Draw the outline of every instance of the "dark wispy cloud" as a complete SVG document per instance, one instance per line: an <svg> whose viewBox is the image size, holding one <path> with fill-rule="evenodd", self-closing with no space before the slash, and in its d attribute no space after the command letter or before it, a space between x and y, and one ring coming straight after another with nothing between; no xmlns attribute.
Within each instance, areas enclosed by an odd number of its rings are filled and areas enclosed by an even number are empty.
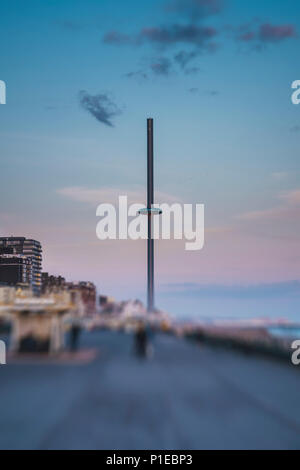
<svg viewBox="0 0 300 470"><path fill-rule="evenodd" d="M193 75L199 73L201 69L199 67L195 67L196 66L192 67L187 67L184 69L184 73L187 75Z"/></svg>
<svg viewBox="0 0 300 470"><path fill-rule="evenodd" d="M125 45L129 44L136 45L140 45L146 43L156 46L162 47L167 47L173 45L183 44L183 43L195 46L198 48L210 48L210 42L217 34L217 30L213 27L191 24L184 25L180 24L174 24L166 26L150 27L144 28L136 35L129 36L116 31L112 31L105 34L103 40L106 44L119 45Z"/></svg>
<svg viewBox="0 0 300 470"><path fill-rule="evenodd" d="M294 25L278 25L264 24L260 26L259 33L259 40L266 42L276 42L281 41L288 38L292 38L296 37L296 31Z"/></svg>
<svg viewBox="0 0 300 470"><path fill-rule="evenodd" d="M218 46L215 43L211 42L202 47L197 49L191 50L185 51L187 50L181 50L175 54L173 58L175 63L179 65L179 67L183 70L185 74L190 74L197 73L200 69L194 66L189 66L190 62L198 58L203 51L204 48L206 52L215 52Z"/></svg>
<svg viewBox="0 0 300 470"><path fill-rule="evenodd" d="M180 66L182 69L186 69L185 68L189 62L196 58L199 54L199 52L197 51L184 51L182 50L175 54L174 59Z"/></svg>
<svg viewBox="0 0 300 470"><path fill-rule="evenodd" d="M215 28L206 26L191 24L186 25L174 24L169 26L145 28L140 32L140 37L142 41L147 41L154 44L162 45L168 45L186 43L200 47L204 45L210 40L216 36L217 32Z"/></svg>
<svg viewBox="0 0 300 470"><path fill-rule="evenodd" d="M204 92L202 92L206 95L212 96L216 96L220 93L216 90L209 90ZM189 88L188 91L191 93L197 93L199 92L199 88L195 87L191 87L193 88Z"/></svg>
<svg viewBox="0 0 300 470"><path fill-rule="evenodd" d="M153 73L157 75L160 75L167 76L170 74L172 66L172 64L170 60L166 58L159 58L157 59L151 63L150 67Z"/></svg>
<svg viewBox="0 0 300 470"><path fill-rule="evenodd" d="M110 98L107 94L91 95L87 92L83 90L79 92L79 99L80 105L100 122L108 126L113 127L112 118L113 118L121 113L121 110L117 106Z"/></svg>
<svg viewBox="0 0 300 470"><path fill-rule="evenodd" d="M260 25L259 27L254 30L247 30L238 35L237 40L244 42L256 42L264 44L265 43L277 43L287 39L289 39L297 37L296 28L292 25L273 25L269 23L265 23Z"/></svg>
<svg viewBox="0 0 300 470"><path fill-rule="evenodd" d="M61 27L69 31L76 32L80 31L85 28L85 24L79 21L69 20L66 19L58 22Z"/></svg>
<svg viewBox="0 0 300 470"><path fill-rule="evenodd" d="M148 74L144 71L142 70L138 70L136 71L132 71L125 74L124 76L128 78L135 78L139 80L146 80L148 78Z"/></svg>
<svg viewBox="0 0 300 470"><path fill-rule="evenodd" d="M292 126L290 129L291 132L295 132L296 133L300 132L300 125L294 125L296 126Z"/></svg>
<svg viewBox="0 0 300 470"><path fill-rule="evenodd" d="M103 38L103 42L108 44L119 45L125 45L133 43L133 37L129 35L114 30L105 34Z"/></svg>
<svg viewBox="0 0 300 470"><path fill-rule="evenodd" d="M237 39L241 41L248 42L256 39L256 36L254 32L252 31L248 31L250 32L244 32L239 35Z"/></svg>
<svg viewBox="0 0 300 470"><path fill-rule="evenodd" d="M170 12L180 13L182 15L187 15L190 19L195 20L220 13L223 10L225 2L222 0L173 0L168 2L166 6L166 10Z"/></svg>
<svg viewBox="0 0 300 470"><path fill-rule="evenodd" d="M166 14L168 21L164 24L145 27L135 33L127 34L117 30L112 30L103 36L103 43L120 46L129 45L136 47L148 44L158 54L162 54L166 57L149 63L150 71L157 75L169 75L173 65L178 67L182 73L189 75L196 74L199 70L199 66L190 63L204 53L214 53L222 44L215 40L227 31L230 38L240 44L249 44L250 50L262 51L267 43L279 43L287 39L296 38L296 28L292 25L282 24L276 25L266 22L262 24L259 18L255 18L247 23L236 26L216 27L206 24L206 19L222 12L226 4L226 0L169 0L164 9L177 16L173 19L170 14ZM141 73L130 72L127 76L141 79L143 74L147 74L147 69ZM238 47L242 50L243 46Z"/></svg>
<svg viewBox="0 0 300 470"><path fill-rule="evenodd" d="M179 46L184 44L192 47L195 49L186 51L178 51L174 58L182 68L190 61L202 52L215 52L218 47L215 39L219 32L216 28L198 23L190 23L186 24L170 24L163 26L145 27L141 31L134 35L129 35L116 31L109 32L103 37L103 41L108 44L121 45L141 45L147 43L151 45L166 49L172 46ZM240 42L251 43L256 43L257 46L269 43L278 43L288 39L296 38L297 34L296 27L292 25L274 25L270 23L264 23L254 27L250 24L237 27L228 27L234 34L236 40Z"/></svg>
<svg viewBox="0 0 300 470"><path fill-rule="evenodd" d="M171 70L171 64L176 65L186 74L194 74L199 71L198 67L190 67L189 63L203 52L215 52L218 46L215 41L219 31L213 27L203 23L203 18L220 13L224 5L224 0L170 0L164 9L173 13L177 17L163 25L156 25L145 27L135 33L127 34L117 30L113 30L106 33L103 37L103 43L118 46L130 45L136 47L144 45L148 45L157 51L163 51L164 55L169 51L173 50L173 57L156 60L150 63L150 68L153 73L160 75L169 75ZM129 78L138 76L134 73L130 72Z"/></svg>
<svg viewBox="0 0 300 470"><path fill-rule="evenodd" d="M206 94L210 96L215 96L219 95L219 92L216 90L209 90L205 92L207 93Z"/></svg>

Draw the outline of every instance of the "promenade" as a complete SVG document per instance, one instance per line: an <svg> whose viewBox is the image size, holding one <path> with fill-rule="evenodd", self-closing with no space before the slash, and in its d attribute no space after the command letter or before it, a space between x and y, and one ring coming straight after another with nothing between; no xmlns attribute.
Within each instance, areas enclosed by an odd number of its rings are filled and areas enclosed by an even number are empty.
<svg viewBox="0 0 300 470"><path fill-rule="evenodd" d="M95 348L99 350L95 359L89 362L53 363L44 362L30 363L9 363L0 367L0 449L224 449L300 449L300 368L279 362L224 350L205 347L166 335L157 335L154 339L155 354L152 359L144 361L135 357L132 351L132 336L128 334L97 331L83 334L81 344L82 348Z"/></svg>

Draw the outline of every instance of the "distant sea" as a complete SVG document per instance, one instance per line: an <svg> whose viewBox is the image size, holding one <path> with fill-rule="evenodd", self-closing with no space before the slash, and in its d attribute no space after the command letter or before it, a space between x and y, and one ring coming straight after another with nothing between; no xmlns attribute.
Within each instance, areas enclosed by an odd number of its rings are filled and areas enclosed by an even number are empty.
<svg viewBox="0 0 300 470"><path fill-rule="evenodd" d="M157 294L156 299L156 303L158 307L168 312L174 317L180 320L205 321L209 322L219 320L252 320L259 319L268 322L273 320L277 322L281 320L300 325L300 302L299 297L292 296L263 298L258 296L257 298L243 298L219 297L215 298L203 296L203 298L191 296L187 294L182 294L178 295L174 294Z"/></svg>

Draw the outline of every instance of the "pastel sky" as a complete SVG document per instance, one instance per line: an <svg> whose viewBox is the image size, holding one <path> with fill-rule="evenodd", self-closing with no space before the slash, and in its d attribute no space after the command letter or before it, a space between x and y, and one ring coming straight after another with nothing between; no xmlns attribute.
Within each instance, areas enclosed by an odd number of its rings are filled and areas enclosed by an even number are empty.
<svg viewBox="0 0 300 470"><path fill-rule="evenodd" d="M186 299L194 305L186 310L217 316L225 297L231 299L225 311L249 315L293 315L299 308L300 280L300 107L291 103L291 83L300 78L299 64L300 4L292 0L154 0L147 2L132 0L13 0L1 3L0 24L1 66L0 79L7 83L7 105L0 105L0 235L23 235L40 240L44 251L44 270L73 279L90 280L96 283L100 291L119 297L144 296L146 248L144 241L99 241L96 237L96 206L113 195L132 193L145 199L146 167L146 118L150 116L155 119L155 180L158 203L165 197L188 203L205 203L205 248L198 252L186 252L181 241L158 241L156 248L156 271L158 300L165 308L183 311Z"/></svg>

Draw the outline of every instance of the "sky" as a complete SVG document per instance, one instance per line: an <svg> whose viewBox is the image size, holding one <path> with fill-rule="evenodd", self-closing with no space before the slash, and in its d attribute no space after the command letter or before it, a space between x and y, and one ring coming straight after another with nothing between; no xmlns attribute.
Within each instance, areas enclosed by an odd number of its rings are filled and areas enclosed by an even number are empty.
<svg viewBox="0 0 300 470"><path fill-rule="evenodd" d="M96 207L102 202L113 201L120 194L135 194L142 202L145 198L146 170L146 117L154 117L155 135L155 186L157 204L165 197L187 203L203 203L205 207L205 246L200 252L186 252L182 241L157 241L156 249L157 304L179 315L226 316L278 316L296 318L299 311L300 287L300 107L291 103L291 83L300 78L299 65L300 5L293 0L223 0L153 0L149 2L114 0L13 0L1 4L0 25L1 62L0 79L6 82L8 103L0 106L0 235L25 236L39 240L43 246L43 269L51 273L62 275L71 280L89 280L95 282L99 291L120 298L139 297L144 299L146 278L146 245L144 241L99 241L96 236Z"/></svg>

